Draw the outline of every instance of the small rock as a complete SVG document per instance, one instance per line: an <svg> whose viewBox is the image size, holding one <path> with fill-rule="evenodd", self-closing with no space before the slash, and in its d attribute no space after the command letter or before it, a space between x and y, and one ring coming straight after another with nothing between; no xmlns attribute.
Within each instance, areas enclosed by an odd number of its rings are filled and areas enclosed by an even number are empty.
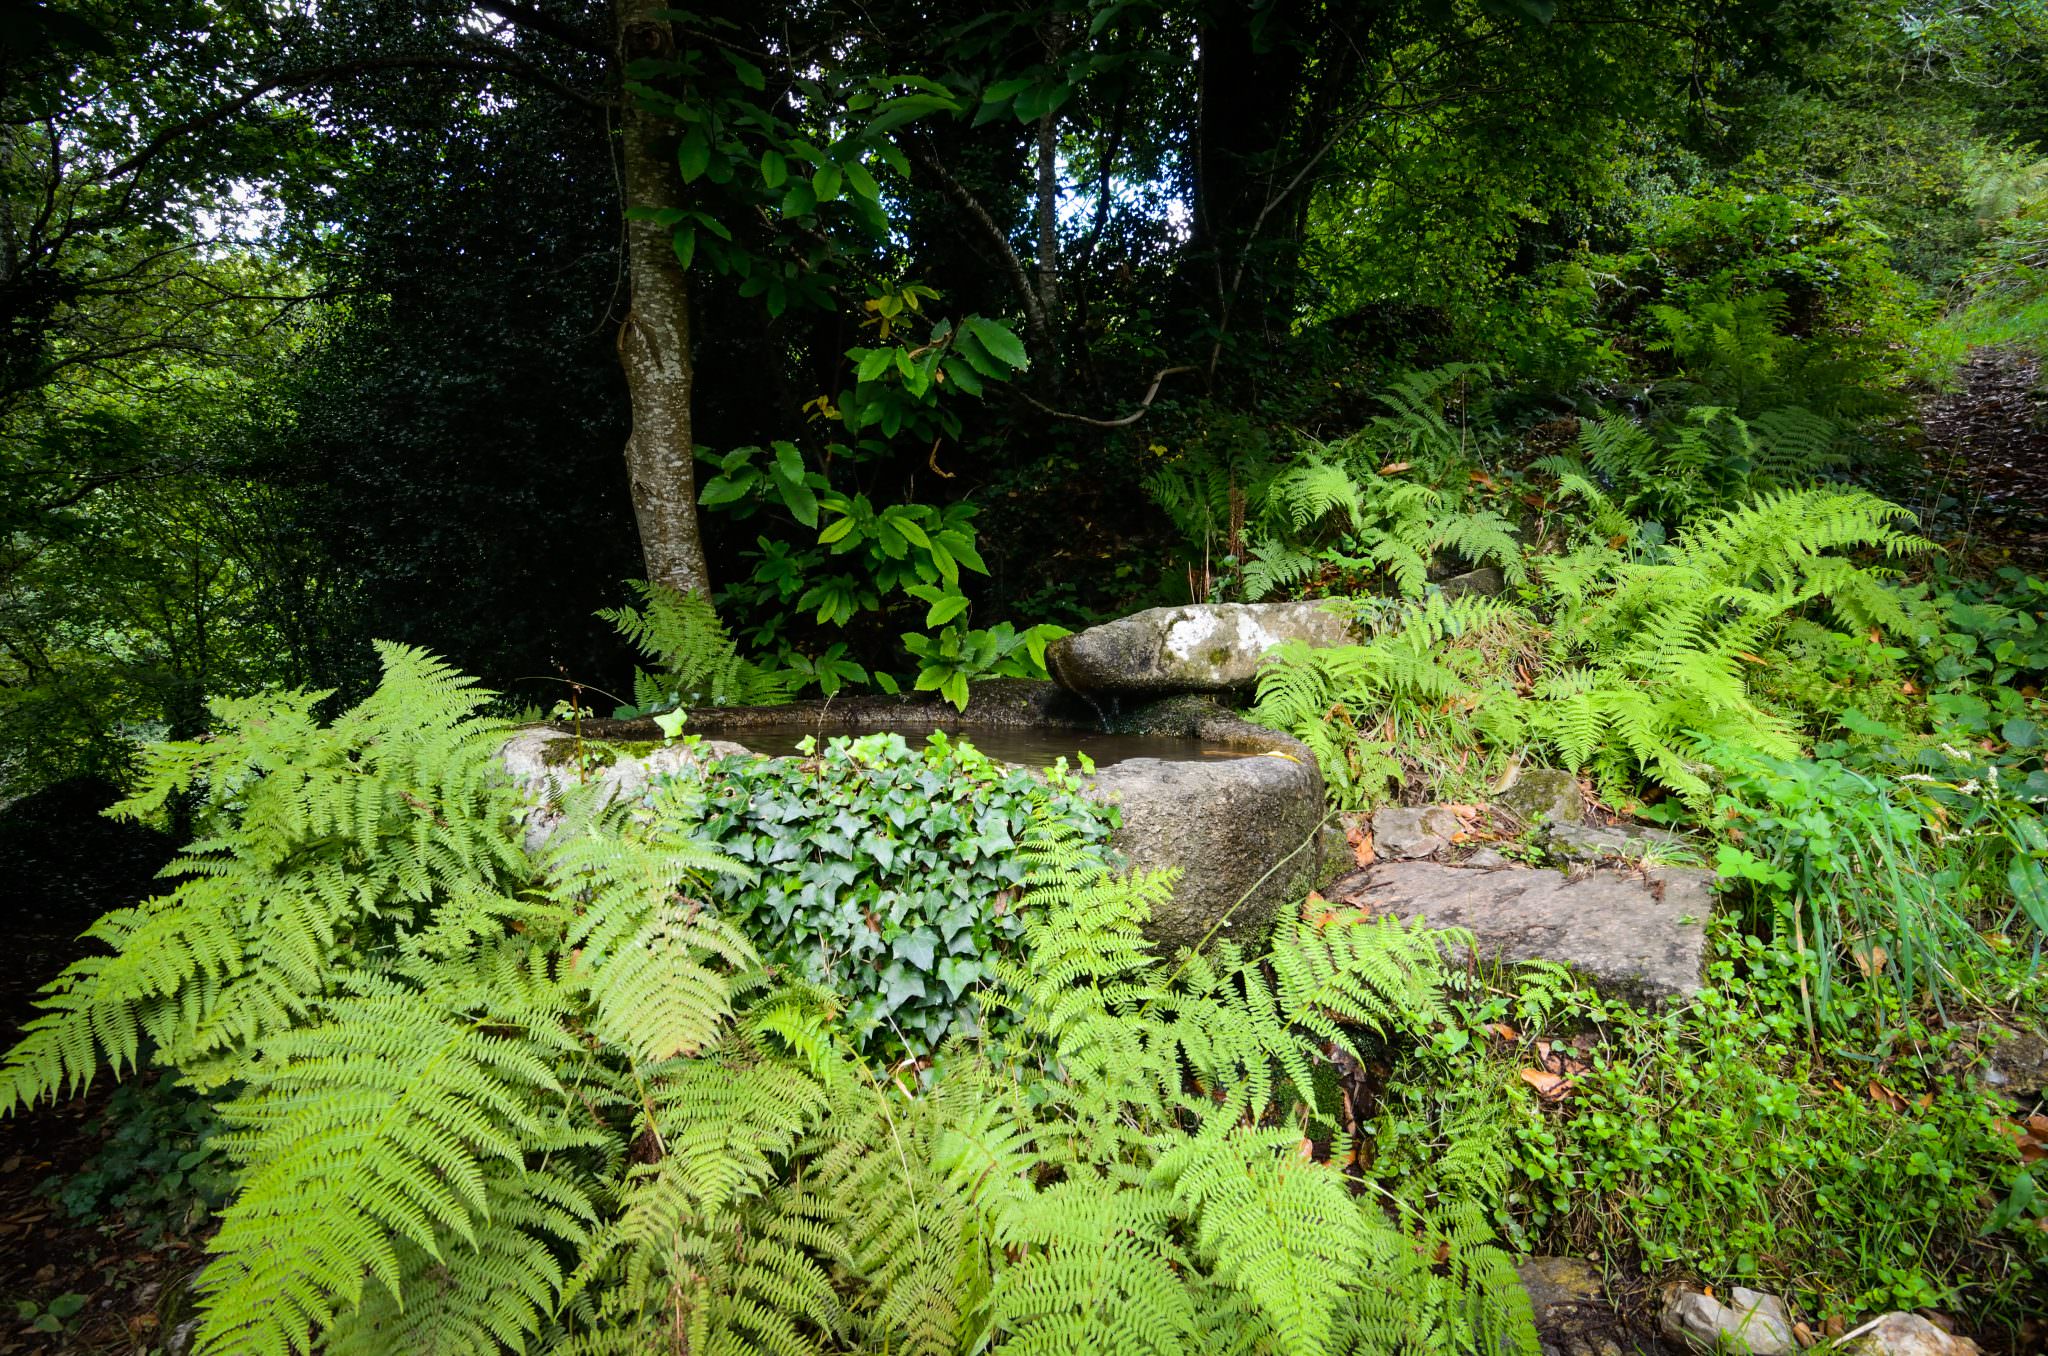
<svg viewBox="0 0 2048 1356"><path fill-rule="evenodd" d="M1374 847L1381 858L1412 859L1428 857L1448 846L1453 836L1463 830L1463 823L1455 813L1443 807L1389 807L1373 814Z"/></svg>
<svg viewBox="0 0 2048 1356"><path fill-rule="evenodd" d="M1846 1344L1845 1351L1853 1356L1976 1356L1978 1345L1966 1338L1952 1336L1917 1313L1893 1312L1884 1315L1858 1337Z"/></svg>
<svg viewBox="0 0 2048 1356"><path fill-rule="evenodd" d="M1576 779L1568 772L1545 768L1523 768L1493 799L1494 804L1507 811L1522 823L1577 824L1583 820L1585 811L1584 798Z"/></svg>
<svg viewBox="0 0 2048 1356"><path fill-rule="evenodd" d="M1595 1303L1602 1299L1604 1287L1600 1274L1589 1262L1578 1258L1558 1256L1534 1256L1516 1265L1517 1274L1530 1300L1532 1312L1538 1324L1544 1323L1549 1310L1555 1306Z"/></svg>
<svg viewBox="0 0 2048 1356"><path fill-rule="evenodd" d="M1987 1089L2025 1101L2048 1090L2048 1039L2033 1031L2016 1030L1991 1022L1969 1023L1977 1054L1976 1075Z"/></svg>
<svg viewBox="0 0 2048 1356"><path fill-rule="evenodd" d="M1660 1317L1660 1330L1669 1338L1706 1353L1722 1351L1745 1352L1752 1356L1788 1356L1796 1347L1786 1307L1777 1298L1738 1288L1731 1297L1734 1302L1727 1306L1702 1293L1680 1289L1672 1293Z"/></svg>
<svg viewBox="0 0 2048 1356"><path fill-rule="evenodd" d="M1553 853L1570 859L1595 861L1608 857L1640 858L1652 850L1670 849L1684 845L1687 840L1681 835L1643 825L1627 824L1599 827L1567 822L1553 822L1544 831L1545 843Z"/></svg>
<svg viewBox="0 0 2048 1356"><path fill-rule="evenodd" d="M1491 871L1511 868L1516 865L1498 851L1490 847L1481 847L1472 852L1457 863L1461 868Z"/></svg>
<svg viewBox="0 0 2048 1356"><path fill-rule="evenodd" d="M1505 585L1501 572L1496 567L1486 566L1441 580L1437 586L1448 599L1468 594L1495 596L1503 592Z"/></svg>

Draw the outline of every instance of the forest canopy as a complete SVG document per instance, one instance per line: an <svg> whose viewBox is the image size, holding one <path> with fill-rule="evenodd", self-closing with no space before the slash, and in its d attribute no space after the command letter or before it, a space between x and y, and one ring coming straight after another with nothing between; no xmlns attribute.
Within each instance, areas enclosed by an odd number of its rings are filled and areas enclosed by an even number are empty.
<svg viewBox="0 0 2048 1356"><path fill-rule="evenodd" d="M961 595L959 633L1080 622L1143 604L1209 596L1241 542L1185 539L1148 484L1264 458L1363 424L1399 372L1462 360L1496 372L1489 419L1512 428L1703 382L1745 416L1780 401L1854 419L1865 471L1886 455L1870 424L1953 359L1925 328L1946 305L2014 282L1999 245L2037 220L2042 30L2028 7L1548 4L1108 4L947 11L740 6L656 13L562 4L259 7L189 3L35 6L8 19L0 405L9 490L4 625L11 786L120 767L128 731L199 732L207 696L281 682L362 691L373 636L424 644L543 708L565 677L621 689L627 660L594 614L636 577L711 587L728 621L765 657L912 677L899 636L933 612L918 583ZM964 583L901 571L904 519L968 545ZM1716 341L1747 347L1752 374L1707 351Z"/></svg>

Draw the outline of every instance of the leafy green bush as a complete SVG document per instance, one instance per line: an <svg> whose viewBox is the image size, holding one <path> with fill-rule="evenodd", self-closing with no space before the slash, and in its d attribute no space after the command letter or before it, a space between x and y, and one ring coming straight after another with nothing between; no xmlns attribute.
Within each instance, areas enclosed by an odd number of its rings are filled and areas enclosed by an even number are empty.
<svg viewBox="0 0 2048 1356"><path fill-rule="evenodd" d="M1330 443L1312 442L1295 456L1220 458L1200 444L1155 473L1149 485L1155 500L1206 554L1220 535L1226 583L1240 581L1244 597L1253 601L1333 580L1356 586L1382 583L1407 596L1419 595L1440 557L1496 566L1512 581L1523 578L1522 549L1500 507L1472 490L1485 451L1497 449L1498 439L1484 419L1491 370L1470 364L1453 364L1400 377L1377 396L1389 410L1357 433Z"/></svg>
<svg viewBox="0 0 2048 1356"><path fill-rule="evenodd" d="M643 606L600 610L597 615L610 622L655 665L654 671L636 670L633 705L616 713L622 717L694 706L779 704L788 701L809 675L791 670L763 668L742 656L710 601L698 594L682 592L670 586L634 580L626 586L641 598Z"/></svg>
<svg viewBox="0 0 2048 1356"><path fill-rule="evenodd" d="M1747 418L1773 408L1799 407L1836 420L1860 419L1900 410L1899 373L1910 322L1911 287L1890 265L1884 234L1854 203L1725 188L1669 200L1639 225L1634 250L1592 263L1593 269L1624 281L1608 323L1635 329L1639 340L1668 355L1659 374L1677 382L1687 402L1726 405Z"/></svg>
<svg viewBox="0 0 2048 1356"><path fill-rule="evenodd" d="M751 936L764 962L840 993L849 1003L846 1018L867 1048L893 1055L928 1056L952 1036L977 1034L981 1001L1003 955L1013 954L1025 930L1019 902L1025 883L1018 848L1033 821L1051 815L1070 825L1094 870L1103 868L1115 810L1085 797L1058 767L1047 777L997 763L939 731L919 750L892 733L832 738L817 754L800 759L727 758L705 772L700 794L682 800L688 811L666 825L755 868L751 877L718 877L710 888L718 908Z"/></svg>

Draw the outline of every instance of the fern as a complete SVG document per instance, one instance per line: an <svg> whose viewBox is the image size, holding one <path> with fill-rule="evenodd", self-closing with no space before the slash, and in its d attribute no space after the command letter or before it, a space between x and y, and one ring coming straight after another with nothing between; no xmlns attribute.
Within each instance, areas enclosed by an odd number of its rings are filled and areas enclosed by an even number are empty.
<svg viewBox="0 0 2048 1356"><path fill-rule="evenodd" d="M662 584L628 581L644 606L600 610L596 615L609 622L656 666L654 672L636 671L634 705L642 710L666 710L682 706L769 705L787 702L806 679L799 672L766 669L743 658L708 598Z"/></svg>
<svg viewBox="0 0 2048 1356"><path fill-rule="evenodd" d="M101 930L119 950L69 971L8 1066L10 1107L83 1083L104 1060L125 1072L147 1048L189 1078L238 1087L221 1111L239 1182L200 1282L200 1353L752 1353L896 1352L1532 1350L1533 1332L1478 1195L1498 1188L1499 1124L1456 1129L1428 1188L1366 1191L1335 1166L1302 1160L1292 1117L1335 1052L1417 1040L1446 1016L1440 948L1471 940L1389 921L1289 924L1263 957L1230 946L1162 959L1141 931L1172 876L1111 874L1075 827L1042 811L1020 851L1027 950L1005 963L987 999L1012 1017L981 1047L956 1042L927 1066L878 1070L860 1061L837 994L770 975L747 937L706 903L713 882L746 869L674 831L662 806L619 808L572 788L565 821L534 860L519 851L518 794L498 769L503 729L477 714L484 696L420 653L386 647L386 681L371 699L322 727L306 694L224 709L220 737L165 748L135 807L196 785L210 807L179 884ZM1432 599L1388 642L1387 674L1418 662L1398 646L1493 623L1485 604Z"/></svg>

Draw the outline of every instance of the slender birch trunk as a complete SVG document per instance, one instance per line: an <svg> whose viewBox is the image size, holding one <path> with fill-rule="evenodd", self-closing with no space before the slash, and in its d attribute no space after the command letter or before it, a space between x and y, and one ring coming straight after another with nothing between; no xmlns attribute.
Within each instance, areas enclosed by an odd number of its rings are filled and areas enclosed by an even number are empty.
<svg viewBox="0 0 2048 1356"><path fill-rule="evenodd" d="M625 454L647 579L687 591L709 593L710 581L697 518L691 402L693 382L687 279L674 254L668 231L652 221L628 220L626 227L630 309L617 341L629 392L632 423ZM624 188L628 207L680 208L683 196L673 127L626 96L622 127ZM622 61L672 55L676 41L670 24L659 16L667 0L617 0Z"/></svg>

